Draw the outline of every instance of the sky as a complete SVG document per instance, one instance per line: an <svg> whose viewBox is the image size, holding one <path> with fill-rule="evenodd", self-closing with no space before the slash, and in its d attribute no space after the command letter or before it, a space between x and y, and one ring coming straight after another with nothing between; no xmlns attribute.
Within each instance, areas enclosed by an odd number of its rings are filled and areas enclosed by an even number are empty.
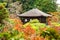
<svg viewBox="0 0 60 40"><path fill-rule="evenodd" d="M60 0L57 0L57 4L60 4Z"/></svg>

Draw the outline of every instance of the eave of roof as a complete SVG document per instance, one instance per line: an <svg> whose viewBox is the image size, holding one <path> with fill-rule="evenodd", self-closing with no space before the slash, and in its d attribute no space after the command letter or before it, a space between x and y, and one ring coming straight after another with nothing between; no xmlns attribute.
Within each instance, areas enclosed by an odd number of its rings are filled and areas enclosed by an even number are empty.
<svg viewBox="0 0 60 40"><path fill-rule="evenodd" d="M21 17L34 17L45 16L46 17L51 16L53 15L50 15L41 11L40 10L36 8L37 9L33 9L24 13L19 15Z"/></svg>

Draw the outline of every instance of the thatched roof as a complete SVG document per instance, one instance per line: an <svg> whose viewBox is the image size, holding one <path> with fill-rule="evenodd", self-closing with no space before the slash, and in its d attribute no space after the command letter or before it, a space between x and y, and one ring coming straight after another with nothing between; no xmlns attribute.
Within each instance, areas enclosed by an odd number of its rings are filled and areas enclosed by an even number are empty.
<svg viewBox="0 0 60 40"><path fill-rule="evenodd" d="M19 15L21 17L33 17L44 16L48 17L49 16L53 16L51 15L50 15L41 11L40 10L36 8L37 9L33 9L24 13Z"/></svg>

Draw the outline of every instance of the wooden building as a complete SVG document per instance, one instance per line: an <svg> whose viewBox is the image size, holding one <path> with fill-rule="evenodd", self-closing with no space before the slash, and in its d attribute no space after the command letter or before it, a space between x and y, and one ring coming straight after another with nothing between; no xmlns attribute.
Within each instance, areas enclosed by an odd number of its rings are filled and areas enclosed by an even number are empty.
<svg viewBox="0 0 60 40"><path fill-rule="evenodd" d="M53 16L51 15L50 15L39 10L40 9L34 8L36 9L33 9L22 14L17 15L21 18L21 19L23 23L29 22L31 18L32 19L37 19L42 23L47 23L46 19L49 17Z"/></svg>

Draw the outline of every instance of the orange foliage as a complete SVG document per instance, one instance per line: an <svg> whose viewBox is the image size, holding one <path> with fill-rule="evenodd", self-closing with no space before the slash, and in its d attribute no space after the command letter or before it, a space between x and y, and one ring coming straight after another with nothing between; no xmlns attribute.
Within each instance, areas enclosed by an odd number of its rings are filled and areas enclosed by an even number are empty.
<svg viewBox="0 0 60 40"><path fill-rule="evenodd" d="M14 24L14 29L20 31L18 32L22 31L22 27L23 25L20 19L14 19L15 25Z"/></svg>
<svg viewBox="0 0 60 40"><path fill-rule="evenodd" d="M32 26L28 25L27 26L24 30L24 32L26 35L30 35L35 33L35 30L30 27Z"/></svg>
<svg viewBox="0 0 60 40"><path fill-rule="evenodd" d="M19 26L23 25L22 21L19 19L14 19L16 25L17 24L22 24Z"/></svg>
<svg viewBox="0 0 60 40"><path fill-rule="evenodd" d="M22 30L18 24L16 24L14 28L14 29L20 31L18 32L22 31Z"/></svg>
<svg viewBox="0 0 60 40"><path fill-rule="evenodd" d="M41 28L40 30L46 31L47 30L46 26L45 28Z"/></svg>

